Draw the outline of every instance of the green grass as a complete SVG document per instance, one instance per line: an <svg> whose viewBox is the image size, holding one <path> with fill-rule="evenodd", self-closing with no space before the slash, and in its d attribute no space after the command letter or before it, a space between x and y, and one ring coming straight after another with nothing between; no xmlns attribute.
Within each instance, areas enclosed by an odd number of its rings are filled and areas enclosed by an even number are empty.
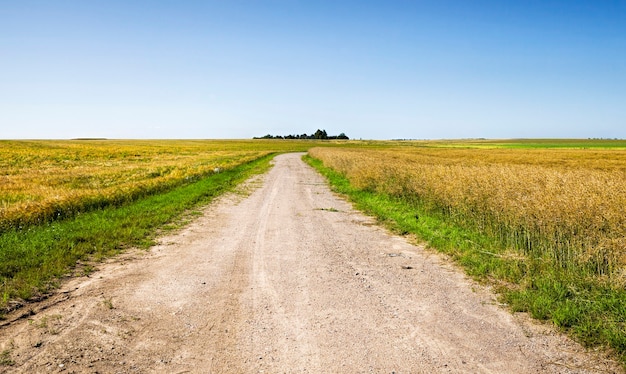
<svg viewBox="0 0 626 374"><path fill-rule="evenodd" d="M418 141L414 144L431 147L470 148L483 148L522 149L626 149L626 140L620 139L467 139L463 140L450 140Z"/></svg>
<svg viewBox="0 0 626 374"><path fill-rule="evenodd" d="M15 363L11 357L11 350L5 350L1 352L0 353L0 366L13 366Z"/></svg>
<svg viewBox="0 0 626 374"><path fill-rule="evenodd" d="M327 178L333 190L347 196L359 210L376 217L379 221L398 234L414 234L433 248L448 255L477 280L494 285L502 301L507 303L513 312L528 312L533 318L551 322L558 328L574 337L587 346L602 346L613 350L626 368L626 289L606 284L581 272L573 271L556 266L550 258L522 256L504 248L498 238L491 237L466 227L461 227L437 212L429 210L417 201L357 189L351 186L346 177L323 165L320 160L305 156L305 160Z"/></svg>
<svg viewBox="0 0 626 374"><path fill-rule="evenodd" d="M74 217L20 230L13 229L0 234L0 313L8 310L11 301L36 299L56 286L58 279L68 274L79 260L88 259L98 260L118 253L125 248L133 246L146 248L153 244L158 231L165 225L174 223L195 207L206 204L215 197L229 190L252 175L266 171L273 154L226 171L212 175L199 181L174 189L168 192L147 197L120 207L110 207L79 214Z"/></svg>

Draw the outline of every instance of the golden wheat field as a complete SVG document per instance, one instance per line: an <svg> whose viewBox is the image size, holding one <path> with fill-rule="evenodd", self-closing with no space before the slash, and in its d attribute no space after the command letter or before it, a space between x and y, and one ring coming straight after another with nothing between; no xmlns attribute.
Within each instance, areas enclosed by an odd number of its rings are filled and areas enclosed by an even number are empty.
<svg viewBox="0 0 626 374"><path fill-rule="evenodd" d="M573 265L580 266L613 281L624 282L626 258L626 150L613 149L485 149L391 147L379 149L335 148L313 148L309 152L312 157L322 160L325 165L345 175L355 187L400 197L447 216L457 222L493 236L507 247L527 255L547 257L564 267Z"/></svg>
<svg viewBox="0 0 626 374"><path fill-rule="evenodd" d="M69 140L65 141L0 141L0 230L38 223L74 214L80 211L122 203L188 182L217 171L230 168L274 152L303 148L303 144L265 141L201 141L165 140L161 141L87 140Z"/></svg>

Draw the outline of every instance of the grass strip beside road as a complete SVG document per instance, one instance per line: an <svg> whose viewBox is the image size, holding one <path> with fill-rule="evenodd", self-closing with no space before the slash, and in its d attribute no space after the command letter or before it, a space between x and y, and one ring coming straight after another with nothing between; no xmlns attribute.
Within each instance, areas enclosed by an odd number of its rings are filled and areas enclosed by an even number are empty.
<svg viewBox="0 0 626 374"><path fill-rule="evenodd" d="M582 273L577 274L557 266L548 258L530 258L516 255L500 247L498 240L470 229L458 226L440 214L423 208L417 201L359 189L352 186L345 176L325 166L322 162L307 155L303 159L326 177L334 191L347 196L354 204L356 208L376 218L391 230L399 234L413 234L433 248L448 255L463 267L468 274L480 281L494 286L502 301L508 304L512 312L527 312L534 318L551 322L560 329L566 332L588 347L606 347L615 352L626 368L626 290L589 277Z"/></svg>
<svg viewBox="0 0 626 374"><path fill-rule="evenodd" d="M208 203L214 198L231 189L251 176L265 172L270 166L270 161L274 155L268 155L225 171L211 175L199 181L173 189L167 192L150 196L120 207L111 207L80 214L70 219L52 222L19 230L15 229L0 233L0 315L30 300L37 299L56 286L59 278L68 274L78 261L87 259L98 260L118 253L125 248L134 246L146 248L153 244L158 231L167 225L175 222L192 209Z"/></svg>

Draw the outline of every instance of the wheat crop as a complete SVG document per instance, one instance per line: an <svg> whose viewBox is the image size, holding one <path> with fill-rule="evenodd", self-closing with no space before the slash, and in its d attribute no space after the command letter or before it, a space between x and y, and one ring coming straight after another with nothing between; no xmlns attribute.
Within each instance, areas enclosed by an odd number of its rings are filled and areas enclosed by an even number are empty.
<svg viewBox="0 0 626 374"><path fill-rule="evenodd" d="M12 228L19 228L77 214L82 211L123 203L193 181L215 172L231 168L268 154L295 146L278 142L226 141L74 141L0 141L0 232Z"/></svg>
<svg viewBox="0 0 626 374"><path fill-rule="evenodd" d="M596 275L621 284L625 284L626 246L626 150L524 149L474 149L397 147L385 149L329 148L315 148L310 150L310 155L323 161L325 165L345 175L355 187L396 196L446 216L458 223L476 229L495 238L506 248L516 250L526 256L547 258L564 268L585 269Z"/></svg>

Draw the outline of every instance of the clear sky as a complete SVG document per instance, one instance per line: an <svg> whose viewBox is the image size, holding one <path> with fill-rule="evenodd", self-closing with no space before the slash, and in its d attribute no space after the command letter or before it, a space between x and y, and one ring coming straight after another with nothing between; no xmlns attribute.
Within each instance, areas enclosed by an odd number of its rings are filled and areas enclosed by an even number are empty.
<svg viewBox="0 0 626 374"><path fill-rule="evenodd" d="M519 138L523 137L626 138L626 0L456 0L409 1L399 0L338 0L102 1L54 1L0 0L0 135L1 139L98 137L117 138L250 138L254 136L312 133L320 127L333 136L341 132L358 139Z"/></svg>

